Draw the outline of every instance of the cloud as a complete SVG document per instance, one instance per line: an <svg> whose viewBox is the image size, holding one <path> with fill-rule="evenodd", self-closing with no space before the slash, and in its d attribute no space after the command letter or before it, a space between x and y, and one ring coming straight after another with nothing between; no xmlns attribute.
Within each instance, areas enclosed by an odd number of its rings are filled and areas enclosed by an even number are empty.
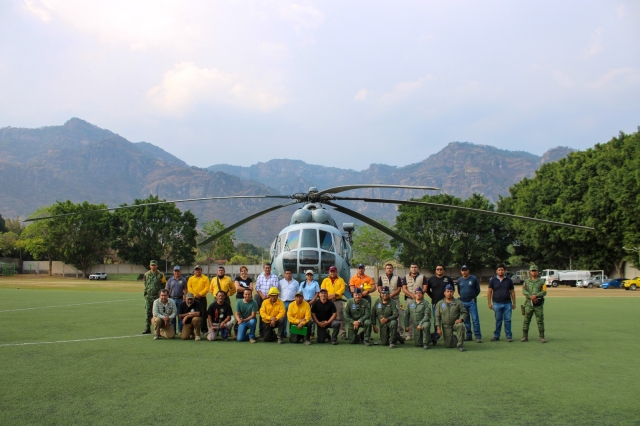
<svg viewBox="0 0 640 426"><path fill-rule="evenodd" d="M620 4L616 7L616 11L618 15L618 19L623 19L626 14L626 5L624 4Z"/></svg>
<svg viewBox="0 0 640 426"><path fill-rule="evenodd" d="M289 20L294 22L296 31L299 32L305 28L314 28L320 25L324 22L325 17L324 13L310 5L303 5L294 3L292 4L287 4L280 7L279 11L280 16L284 19Z"/></svg>
<svg viewBox="0 0 640 426"><path fill-rule="evenodd" d="M370 92L365 89L360 89L354 97L354 100L359 101L366 101L368 96Z"/></svg>
<svg viewBox="0 0 640 426"><path fill-rule="evenodd" d="M35 15L43 21L46 22L51 20L51 16L49 12L44 8L35 0L24 0L24 5L27 10Z"/></svg>
<svg viewBox="0 0 640 426"><path fill-rule="evenodd" d="M151 88L147 94L153 104L168 114L180 116L201 104L219 104L228 105L245 110L270 111L286 104L286 98L282 93L282 89L264 81L260 81L245 77L235 73L230 73L214 68L199 68L192 62L175 63L174 68L165 72L162 83Z"/></svg>
<svg viewBox="0 0 640 426"><path fill-rule="evenodd" d="M595 81L590 86L595 89L600 89L604 88L608 89L620 87L628 87L637 84L640 80L640 73L635 69L628 67L612 69L610 71Z"/></svg>
<svg viewBox="0 0 640 426"><path fill-rule="evenodd" d="M573 80L567 75L563 72L559 70L554 70L552 73L553 78L556 83L561 87L566 88L570 88L574 86L575 84Z"/></svg>
<svg viewBox="0 0 640 426"><path fill-rule="evenodd" d="M595 30L591 37L592 41L590 45L584 49L582 57L585 59L587 59L597 54L603 50L602 46L601 37L604 32L604 28L601 27Z"/></svg>
<svg viewBox="0 0 640 426"><path fill-rule="evenodd" d="M384 103L395 103L403 100L411 96L416 93L422 89L426 81L433 79L433 77L429 74L425 76L413 81L409 81L401 82L396 85L393 90L385 93L381 96L381 101Z"/></svg>

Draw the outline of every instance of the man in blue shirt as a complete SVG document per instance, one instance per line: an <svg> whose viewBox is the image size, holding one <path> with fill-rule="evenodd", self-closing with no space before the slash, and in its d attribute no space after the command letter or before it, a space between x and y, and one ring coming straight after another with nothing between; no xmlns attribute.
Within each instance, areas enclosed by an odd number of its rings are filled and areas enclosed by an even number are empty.
<svg viewBox="0 0 640 426"><path fill-rule="evenodd" d="M169 278L166 284L166 288L169 292L169 296L175 304L178 311L182 302L183 303L185 295L187 292L187 281L181 274L181 266L175 265L173 271L173 277ZM171 321L174 327L174 332L177 324L177 330L180 334L182 330L182 322L173 318Z"/></svg>
<svg viewBox="0 0 640 426"><path fill-rule="evenodd" d="M311 270L307 270L305 274L306 280L300 283L298 291L301 291L303 294L304 300L308 302L311 307L319 296L320 289L319 284L314 278L314 272ZM313 339L315 330L315 321L311 321L310 328L311 326L311 331L310 338Z"/></svg>
<svg viewBox="0 0 640 426"><path fill-rule="evenodd" d="M512 312L516 305L516 299L513 282L509 277L505 276L505 268L503 264L499 264L496 271L497 275L490 280L487 295L488 305L489 309L494 310L496 321L496 327L494 332L494 336L490 341L498 341L500 336L503 321L505 325L505 333L507 338L507 342L512 342L511 322Z"/></svg>
<svg viewBox="0 0 640 426"><path fill-rule="evenodd" d="M465 264L461 268L461 276L457 282L459 298L470 315L464 319L466 330L466 341L472 341L472 335L471 322L473 325L473 332L475 335L477 343L482 343L482 339L478 313L477 304L477 298L481 291L479 282L476 277L470 274L469 268Z"/></svg>

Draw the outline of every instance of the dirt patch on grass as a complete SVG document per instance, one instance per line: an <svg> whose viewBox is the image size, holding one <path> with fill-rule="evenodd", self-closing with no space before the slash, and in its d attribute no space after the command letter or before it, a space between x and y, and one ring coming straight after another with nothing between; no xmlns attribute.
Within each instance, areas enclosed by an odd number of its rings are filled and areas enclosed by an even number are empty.
<svg viewBox="0 0 640 426"><path fill-rule="evenodd" d="M80 278L52 277L44 275L21 274L11 277L0 277L0 288L43 289L91 291L137 292L143 292L143 286L142 281L108 281L89 280L85 278Z"/></svg>

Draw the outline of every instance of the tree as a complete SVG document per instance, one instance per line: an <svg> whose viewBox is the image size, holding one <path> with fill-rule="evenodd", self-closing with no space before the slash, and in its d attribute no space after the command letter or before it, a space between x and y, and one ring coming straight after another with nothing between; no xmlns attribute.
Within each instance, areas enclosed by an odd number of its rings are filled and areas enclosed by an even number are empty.
<svg viewBox="0 0 640 426"><path fill-rule="evenodd" d="M108 208L105 204L96 205L86 202L75 204L68 200L64 202L58 202L49 208L52 215L72 214L70 215L43 221L48 229L46 247L56 243L58 247L57 252L59 259L66 263L74 265L77 269L82 270L85 275L92 264L101 263L109 244L110 222L110 213L103 211L95 211Z"/></svg>
<svg viewBox="0 0 640 426"><path fill-rule="evenodd" d="M189 265L195 260L196 232L197 218L189 211L181 212L173 203L116 210L113 215L111 234L111 248L117 251L118 257L132 264L149 265L150 261L162 259L176 264ZM144 200L136 199L132 205L152 203L160 201L157 196L151 195Z"/></svg>
<svg viewBox="0 0 640 426"><path fill-rule="evenodd" d="M51 236L49 221L43 220L33 222L26 227L20 236L20 241L26 251L37 260L43 259L49 261L49 275L52 275L52 261L60 258L60 246ZM32 218L52 215L50 207L44 207L37 210L28 217Z"/></svg>
<svg viewBox="0 0 640 426"><path fill-rule="evenodd" d="M396 220L396 231L423 247L419 250L393 242L394 246L400 247L399 258L401 262L407 265L413 262L418 263L420 267L434 271L437 264L442 264L446 267L466 265L472 270L478 271L485 266L495 266L498 262L506 260L509 256L507 249L512 240L508 227L502 219L487 215L419 206L402 205L399 209L400 213ZM476 193L466 200L445 194L431 196L425 196L418 201L459 206L492 211L495 207L487 199Z"/></svg>
<svg viewBox="0 0 640 426"><path fill-rule="evenodd" d="M12 257L18 255L18 246L19 236L12 232L6 232L4 233L0 233L0 256L7 257Z"/></svg>
<svg viewBox="0 0 640 426"><path fill-rule="evenodd" d="M4 233L9 232L9 230L6 226L5 224L5 220L0 213L0 233Z"/></svg>
<svg viewBox="0 0 640 426"><path fill-rule="evenodd" d="M637 213L637 206L640 199L640 137L638 133L627 135L622 133L615 139L582 152L575 152L560 161L543 165L533 179L524 179L510 188L510 196L499 200L499 211L594 227L595 231L578 230L528 222L512 221L511 227L521 244L516 247L516 253L541 266L560 268L568 268L570 264L582 269L596 269L615 270L621 277L625 260L637 262L636 256L623 250L624 246L630 247L640 244L640 217Z"/></svg>
<svg viewBox="0 0 640 426"><path fill-rule="evenodd" d="M376 266L376 272L382 264L394 258L395 250L391 247L390 240L391 238L386 234L368 225L356 225L354 234L352 247L353 251L353 263L361 263ZM382 221L378 222L384 226L389 227L388 222Z"/></svg>
<svg viewBox="0 0 640 426"><path fill-rule="evenodd" d="M206 255L207 264L208 262L220 260L230 260L234 254L235 250L233 241L235 238L235 232L230 232L221 236L217 239L206 245L201 248L201 252ZM222 231L226 226L224 223L218 220L214 220L213 222L205 222L203 225L202 236L204 240Z"/></svg>

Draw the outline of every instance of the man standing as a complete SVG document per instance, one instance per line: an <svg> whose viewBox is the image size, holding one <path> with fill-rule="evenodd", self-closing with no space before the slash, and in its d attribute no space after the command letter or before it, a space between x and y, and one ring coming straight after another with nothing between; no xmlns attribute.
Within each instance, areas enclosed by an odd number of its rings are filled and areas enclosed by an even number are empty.
<svg viewBox="0 0 640 426"><path fill-rule="evenodd" d="M368 301L371 305L371 298L370 294L376 292L376 287L374 284L373 278L365 274L365 265L361 263L357 265L357 273L352 277L349 284L351 293L354 294L355 288L360 288L362 291L362 297Z"/></svg>
<svg viewBox="0 0 640 426"><path fill-rule="evenodd" d="M393 274L394 269L392 264L389 263L385 265L385 274L380 277L378 281L378 292L384 287L388 287L390 294L390 298L396 305L398 313L397 329L398 339L401 343L404 343L404 339L400 336L403 333L401 321L402 311L400 306L399 295L402 291L403 283L401 278ZM375 322L374 317L371 321Z"/></svg>
<svg viewBox="0 0 640 426"><path fill-rule="evenodd" d="M202 318L201 315L201 310L198 301L194 299L194 295L189 292L186 296L185 302L181 304L179 312L179 317L183 325L181 336L181 340L189 340L193 335L196 341L201 340L200 334Z"/></svg>
<svg viewBox="0 0 640 426"><path fill-rule="evenodd" d="M415 291L417 287L424 291L424 287L427 283L426 278L420 272L417 263L411 263L410 268L410 272L405 277L402 283L402 291L404 295L405 304L408 305L415 299ZM407 340L411 338L410 330L407 330L405 325L405 339ZM409 318L409 327L413 326L411 317L407 315L406 318Z"/></svg>
<svg viewBox="0 0 640 426"><path fill-rule="evenodd" d="M340 328L340 322L336 320L337 316L336 308L334 303L328 299L328 294L326 289L321 289L319 293L319 299L314 302L311 308L312 317L317 326L317 343L323 343L329 338L329 327L333 330L331 341L333 345L337 345L338 336Z"/></svg>
<svg viewBox="0 0 640 426"><path fill-rule="evenodd" d="M432 308L432 314L434 318L436 314L436 308L439 301L443 299L446 285L450 285L453 286L453 281L451 277L445 275L445 269L443 264L437 264L435 271L435 276L430 277L427 281L427 285L423 288L428 295L430 296ZM440 337L435 331L432 338L434 345Z"/></svg>
<svg viewBox="0 0 640 426"><path fill-rule="evenodd" d="M466 330L466 341L472 341L472 333L471 322L473 325L473 332L475 335L477 343L482 343L482 339L477 306L477 298L481 291L479 282L476 277L470 274L469 268L465 264L461 268L461 277L458 278L457 286L460 299L467 310L469 315L464 321Z"/></svg>
<svg viewBox="0 0 640 426"><path fill-rule="evenodd" d="M337 268L334 266L330 266L329 271L329 276L322 281L321 289L327 290L329 300L335 304L337 316L337 319L340 323L340 331L343 339L346 340L346 331L344 323L342 297L345 291L346 284L342 278L338 276Z"/></svg>
<svg viewBox="0 0 640 426"><path fill-rule="evenodd" d="M154 340L158 340L160 336L171 339L175 338L175 330L172 324L174 321L177 314L176 306L173 300L169 299L169 295L167 289L161 289L159 295L160 297L153 302L153 316Z"/></svg>
<svg viewBox="0 0 640 426"><path fill-rule="evenodd" d="M369 302L363 296L364 291L359 287L355 287L353 291L353 299L349 299L347 302L344 316L347 330L347 335L349 343L354 344L364 342L365 346L370 346L369 342L371 334L371 308Z"/></svg>
<svg viewBox="0 0 640 426"><path fill-rule="evenodd" d="M513 282L509 277L505 276L505 268L503 264L499 264L496 271L497 275L490 280L487 293L488 307L495 312L496 326L494 333L494 337L490 341L498 341L501 333L503 320L505 325L505 331L507 342L512 342L512 334L511 325L512 311L516 305L516 299Z"/></svg>
<svg viewBox="0 0 640 426"><path fill-rule="evenodd" d="M313 306L314 302L318 299L320 290L319 283L314 280L314 272L311 270L307 270L305 274L306 280L301 283L299 287L299 291L301 291L305 300L311 306ZM311 327L310 338L312 339L314 335L315 326L315 322L311 322L310 327Z"/></svg>
<svg viewBox="0 0 640 426"><path fill-rule="evenodd" d="M216 295L216 299L209 307L207 311L207 318L209 329L207 336L208 341L215 341L219 332L221 335L222 339L226 341L231 332L233 315L232 309L224 291L220 290Z"/></svg>
<svg viewBox="0 0 640 426"><path fill-rule="evenodd" d="M277 276L271 274L271 263L265 263L263 267L263 272L257 277L256 284L256 293L254 298L260 311L262 304L268 297L268 293L271 288L276 288L279 292L279 280ZM262 328L262 315L258 321L258 328L261 332Z"/></svg>
<svg viewBox="0 0 640 426"><path fill-rule="evenodd" d="M251 288L245 288L242 299L238 300L236 304L236 312L235 314L238 326L238 330L236 336L238 342L249 340L252 343L256 343L255 332L257 319L256 318L258 310L257 303L252 298L252 292ZM247 338L247 329L250 335Z"/></svg>
<svg viewBox="0 0 640 426"><path fill-rule="evenodd" d="M530 265L530 279L525 280L523 287L523 293L526 299L524 307L523 335L521 342L528 342L528 333L530 322L534 313L535 313L539 333L540 343L546 343L544 332L544 313L543 311L544 299L547 293L545 280L539 278L538 266L534 265Z"/></svg>
<svg viewBox="0 0 640 426"><path fill-rule="evenodd" d="M208 278L202 274L202 269L200 265L196 265L194 269L194 275L190 277L187 283L187 291L195 296L195 299L200 310L201 328L203 333L207 333L207 327L205 319L207 315L207 294L210 290L210 282Z"/></svg>
<svg viewBox="0 0 640 426"><path fill-rule="evenodd" d="M407 301L407 305L406 314L404 320L405 332L410 333L410 323L413 323L414 329L413 333L415 346L420 348L421 344L425 350L428 349L428 342L431 340L430 335L431 315L432 313L430 304L424 299L424 293L421 285L414 288L414 299Z"/></svg>
<svg viewBox="0 0 640 426"><path fill-rule="evenodd" d="M453 298L453 294L454 290L453 286L449 284L445 288L444 298L438 304L436 312L436 320L437 334L443 337L445 347L450 348L457 346L459 351L464 352L465 350L463 346L466 331L465 330L464 320L468 314L462 302Z"/></svg>
<svg viewBox="0 0 640 426"><path fill-rule="evenodd" d="M236 289L234 283L230 277L225 275L226 272L224 266L219 266L217 271L217 275L211 279L209 291L213 294L214 301L217 296L217 294L221 291L225 293L227 299L236 293Z"/></svg>
<svg viewBox="0 0 640 426"><path fill-rule="evenodd" d="M183 302L185 294L187 293L187 280L181 276L181 268L179 265L175 265L173 271L173 276L167 281L166 288L169 292L169 297L173 300L175 304L177 309L179 309L181 303ZM175 330L177 325L177 331L181 333L182 327L182 323L175 318L171 320Z"/></svg>
<svg viewBox="0 0 640 426"><path fill-rule="evenodd" d="M295 301L288 306L287 315L288 321L299 330L305 327L307 328L305 336L291 332L289 339L290 343L299 343L304 339L305 346L311 344L310 338L311 324L310 325L311 317L311 310L309 304L304 299L302 291L299 291L294 294Z"/></svg>
<svg viewBox="0 0 640 426"><path fill-rule="evenodd" d="M159 297L159 293L161 289L165 288L166 280L164 274L157 270L157 261L151 259L150 264L150 270L145 273L143 278L144 288L143 294L145 298L146 327L142 334L151 334L150 328L151 324L152 312L154 301Z"/></svg>
<svg viewBox="0 0 640 426"><path fill-rule="evenodd" d="M396 339L399 336L397 331L398 313L397 305L390 297L390 290L388 286L383 286L380 291L381 297L373 306L371 310L371 320L373 325L373 329L376 333L380 332L380 340L383 345L389 345L390 348L395 348Z"/></svg>
<svg viewBox="0 0 640 426"><path fill-rule="evenodd" d="M268 290L268 298L264 300L260 309L261 325L261 332L264 342L270 342L275 341L276 330L277 328L277 338L278 344L283 344L284 322L284 317L286 313L284 307L284 303L278 298L279 292L276 287L273 287Z"/></svg>
<svg viewBox="0 0 640 426"><path fill-rule="evenodd" d="M283 302L285 307L285 311L288 312L289 305L294 302L295 296L299 289L299 282L292 278L292 269L286 269L284 273L284 278L279 281L280 290L281 292L280 297ZM284 329L284 337L287 337L288 324L287 320L287 316L285 316Z"/></svg>

